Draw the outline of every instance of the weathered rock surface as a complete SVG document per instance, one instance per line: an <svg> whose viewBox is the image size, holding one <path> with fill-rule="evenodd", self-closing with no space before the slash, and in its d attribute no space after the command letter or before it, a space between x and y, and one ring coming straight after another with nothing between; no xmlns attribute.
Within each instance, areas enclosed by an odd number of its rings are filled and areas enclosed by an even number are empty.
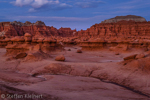
<svg viewBox="0 0 150 100"><path fill-rule="evenodd" d="M61 100L57 97L55 97L50 95L42 94L42 95L37 92L29 91L27 91L19 89L9 86L2 84L0 84L0 95L2 95L4 96L0 98L2 100L7 100L9 97L9 100L21 99L20 98L22 99L20 100L40 100L38 99L43 100ZM7 96L10 95L10 97ZM29 95L26 94L31 94ZM19 96L21 97L18 97Z"/></svg>

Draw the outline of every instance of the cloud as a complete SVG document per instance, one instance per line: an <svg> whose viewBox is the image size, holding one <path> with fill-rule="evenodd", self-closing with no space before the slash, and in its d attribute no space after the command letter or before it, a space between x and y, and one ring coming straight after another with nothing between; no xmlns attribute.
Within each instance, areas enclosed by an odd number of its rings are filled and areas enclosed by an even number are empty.
<svg viewBox="0 0 150 100"><path fill-rule="evenodd" d="M136 7L137 6L122 6L118 7L115 8L119 9L132 9Z"/></svg>
<svg viewBox="0 0 150 100"><path fill-rule="evenodd" d="M21 7L24 6L30 6L31 8L27 11L32 12L34 12L44 10L49 10L47 9L52 10L57 10L64 9L72 7L72 6L65 3L58 2L60 1L58 0L18 0L11 2L13 5Z"/></svg>
<svg viewBox="0 0 150 100"><path fill-rule="evenodd" d="M31 8L27 11L31 12L35 12L37 11L33 8Z"/></svg>
<svg viewBox="0 0 150 100"><path fill-rule="evenodd" d="M75 17L61 17L53 16L49 17L37 16L14 16L12 17L7 17L8 19L21 20L36 20L34 21L38 20L42 20L42 19L50 21L64 22L70 21L72 22L79 21L83 21L87 20L85 21L89 20L89 18L85 18Z"/></svg>
<svg viewBox="0 0 150 100"><path fill-rule="evenodd" d="M32 0L18 0L11 2L12 3L16 6L22 6L29 5L34 1Z"/></svg>
<svg viewBox="0 0 150 100"><path fill-rule="evenodd" d="M49 5L53 5L60 4L59 0L54 0L56 1L50 0L34 0L34 3L32 5L33 8L41 8L42 6Z"/></svg>
<svg viewBox="0 0 150 100"><path fill-rule="evenodd" d="M79 2L75 3L75 5L81 8L95 8L99 6L99 4L103 3L105 2L99 1L90 1L92 2L88 1L90 2Z"/></svg>

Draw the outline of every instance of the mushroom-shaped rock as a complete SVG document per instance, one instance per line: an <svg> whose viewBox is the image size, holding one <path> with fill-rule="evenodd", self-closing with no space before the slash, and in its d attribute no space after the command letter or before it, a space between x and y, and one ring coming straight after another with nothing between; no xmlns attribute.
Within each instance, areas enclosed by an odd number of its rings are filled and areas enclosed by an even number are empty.
<svg viewBox="0 0 150 100"><path fill-rule="evenodd" d="M23 36L27 37L31 37L33 36L29 33L25 33L25 35Z"/></svg>
<svg viewBox="0 0 150 100"><path fill-rule="evenodd" d="M138 55L136 54L132 55L129 56L124 58L124 60L128 60L135 59L135 57Z"/></svg>
<svg viewBox="0 0 150 100"><path fill-rule="evenodd" d="M82 50L78 49L77 52L78 53L82 53Z"/></svg>
<svg viewBox="0 0 150 100"><path fill-rule="evenodd" d="M65 61L65 59L64 55L60 55L56 57L55 60L58 61Z"/></svg>
<svg viewBox="0 0 150 100"><path fill-rule="evenodd" d="M25 41L28 42L32 41L32 35L28 33L25 33L24 38L25 36Z"/></svg>

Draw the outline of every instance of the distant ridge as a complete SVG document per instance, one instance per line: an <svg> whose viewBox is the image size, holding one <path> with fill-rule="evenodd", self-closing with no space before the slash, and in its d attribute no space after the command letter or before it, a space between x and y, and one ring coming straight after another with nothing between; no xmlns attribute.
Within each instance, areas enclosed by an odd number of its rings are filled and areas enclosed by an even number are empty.
<svg viewBox="0 0 150 100"><path fill-rule="evenodd" d="M113 18L102 21L101 23L115 23L120 21L124 21L122 20L126 21L130 21L131 20L137 22L145 22L146 20L146 19L140 16L132 15L129 15L125 16L117 16Z"/></svg>

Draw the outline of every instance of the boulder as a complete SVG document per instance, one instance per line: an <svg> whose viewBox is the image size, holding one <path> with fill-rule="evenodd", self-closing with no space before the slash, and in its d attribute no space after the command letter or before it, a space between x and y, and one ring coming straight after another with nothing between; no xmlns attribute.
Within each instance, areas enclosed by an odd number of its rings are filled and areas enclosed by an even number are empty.
<svg viewBox="0 0 150 100"><path fill-rule="evenodd" d="M141 53L143 54L139 54L134 58L138 59L146 57L145 56L145 54Z"/></svg>
<svg viewBox="0 0 150 100"><path fill-rule="evenodd" d="M124 58L124 60L128 60L135 59L135 57L138 55L136 54L132 55L131 55Z"/></svg>
<svg viewBox="0 0 150 100"><path fill-rule="evenodd" d="M68 49L68 51L71 51L71 49Z"/></svg>
<svg viewBox="0 0 150 100"><path fill-rule="evenodd" d="M56 57L55 60L58 61L65 61L65 59L64 55L60 55Z"/></svg>
<svg viewBox="0 0 150 100"><path fill-rule="evenodd" d="M119 53L115 53L115 55L121 55Z"/></svg>
<svg viewBox="0 0 150 100"><path fill-rule="evenodd" d="M27 55L27 53L20 53L14 58L18 59L25 58Z"/></svg>
<svg viewBox="0 0 150 100"><path fill-rule="evenodd" d="M77 52L78 53L82 53L82 50L78 49Z"/></svg>

